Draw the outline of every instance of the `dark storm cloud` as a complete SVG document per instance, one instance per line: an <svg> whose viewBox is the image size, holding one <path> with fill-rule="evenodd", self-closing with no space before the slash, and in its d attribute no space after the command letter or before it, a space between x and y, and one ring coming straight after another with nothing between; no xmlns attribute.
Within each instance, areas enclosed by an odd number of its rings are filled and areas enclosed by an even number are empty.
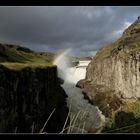
<svg viewBox="0 0 140 140"><path fill-rule="evenodd" d="M71 6L59 7L52 6L48 7L47 6L35 7L25 7L0 7L0 41L21 44L25 46L29 47L34 50L41 51L58 51L62 49L70 48L74 48L73 54L77 55L81 54L82 55L91 55L106 43L110 42L116 39L120 36L122 32L129 24L135 20L138 15L140 11L140 7L106 7L108 6L102 7L91 6L77 7L78 6L70 7Z"/></svg>

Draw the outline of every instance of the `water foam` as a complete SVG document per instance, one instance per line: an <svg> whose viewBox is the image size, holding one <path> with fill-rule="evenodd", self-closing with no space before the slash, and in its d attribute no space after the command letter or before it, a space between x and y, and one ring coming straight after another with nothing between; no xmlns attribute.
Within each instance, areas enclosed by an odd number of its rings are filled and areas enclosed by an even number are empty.
<svg viewBox="0 0 140 140"><path fill-rule="evenodd" d="M64 83L62 86L66 92L68 96L67 101L67 103L70 109L70 119L72 120L73 117L77 115L78 111L79 113L79 115L74 125L75 128L81 128L83 125L84 123L84 132L86 133L90 131L91 129L91 131L96 128L100 128L104 122L104 117L98 107L92 105L88 103L88 101L84 99L84 97L82 93L82 90L76 87L75 86L77 82L81 79L85 78L86 70L86 68L78 67L69 67L68 63L69 63L68 57L67 57L70 52L70 50L66 50L65 52L61 54L55 59L54 64L56 64L58 68L58 76L64 79ZM73 129L73 132L81 133L81 130L83 133L83 128L81 129Z"/></svg>

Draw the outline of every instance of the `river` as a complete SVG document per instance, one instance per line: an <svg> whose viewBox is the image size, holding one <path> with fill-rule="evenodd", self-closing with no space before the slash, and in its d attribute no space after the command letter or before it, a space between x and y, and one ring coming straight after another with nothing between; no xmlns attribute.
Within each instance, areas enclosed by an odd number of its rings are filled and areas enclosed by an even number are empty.
<svg viewBox="0 0 140 140"><path fill-rule="evenodd" d="M86 68L90 61L80 61L78 65L73 67L71 67L68 65L68 61L69 61L67 56L68 56L69 51L66 51L61 54L55 59L54 64L57 65L58 69L58 76L64 80L64 84L62 86L68 96L67 100L67 104L70 110L70 114L71 126L68 130L69 133L91 133L100 132L100 129L104 123L105 119L101 112L98 108L97 106L94 106L89 103L88 100L84 99L84 97L81 89L76 87L76 83L80 80L85 78L86 72Z"/></svg>

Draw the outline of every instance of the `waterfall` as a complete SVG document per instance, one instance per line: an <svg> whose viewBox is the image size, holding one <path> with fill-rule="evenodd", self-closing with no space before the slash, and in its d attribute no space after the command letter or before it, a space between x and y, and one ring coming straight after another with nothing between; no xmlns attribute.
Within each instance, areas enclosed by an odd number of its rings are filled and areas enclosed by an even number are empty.
<svg viewBox="0 0 140 140"><path fill-rule="evenodd" d="M69 66L68 57L67 57L70 51L71 50L67 50L61 54L55 59L54 64L57 65L58 69L58 76L64 79L64 83L62 86L68 96L67 101L68 106L70 110L70 119L71 121L74 120L73 123L74 127L71 127L74 129L70 129L70 132L73 133L86 133L93 132L99 129L103 124L105 120L105 119L101 112L98 108L97 106L94 106L89 103L88 100L85 100L81 89L75 86L78 81L85 78L86 70L86 68L84 67L71 67ZM76 119L73 119L74 118Z"/></svg>

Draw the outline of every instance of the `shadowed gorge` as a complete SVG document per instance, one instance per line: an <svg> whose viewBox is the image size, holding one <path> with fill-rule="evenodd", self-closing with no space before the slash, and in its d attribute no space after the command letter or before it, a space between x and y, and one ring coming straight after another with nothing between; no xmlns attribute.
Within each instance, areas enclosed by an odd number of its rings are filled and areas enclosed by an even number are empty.
<svg viewBox="0 0 140 140"><path fill-rule="evenodd" d="M93 105L87 102L89 101L85 100L83 95L82 94L82 90L76 87L76 83L81 79L85 78L86 70L87 65L90 63L90 59L86 60L86 59L81 60L80 58L79 61L75 62L73 62L77 64L74 66L69 65L69 57L67 57L70 51L70 49L68 49L57 57L54 62L58 67L58 76L64 79L64 83L62 85L67 95L68 95L67 102L70 112L69 117L70 115L70 121L71 123L74 117L75 120L72 124L72 129L69 130L69 133L94 133L99 132L104 122L104 116L103 116L101 111L98 108L98 106Z"/></svg>

